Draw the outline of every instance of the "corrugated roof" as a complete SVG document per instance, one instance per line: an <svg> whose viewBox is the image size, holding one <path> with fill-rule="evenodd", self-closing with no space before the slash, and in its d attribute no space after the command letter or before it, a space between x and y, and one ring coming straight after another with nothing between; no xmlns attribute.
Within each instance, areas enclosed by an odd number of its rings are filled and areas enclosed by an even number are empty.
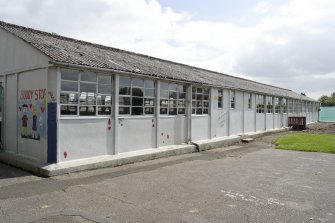
<svg viewBox="0 0 335 223"><path fill-rule="evenodd" d="M144 75L174 80L181 80L194 83L221 87L262 93L272 95L307 100L315 100L290 90L228 75L221 73L161 59L101 45L87 42L66 37L21 26L11 24L0 21L0 26L4 29L28 43L49 57L55 62L99 68L136 73Z"/></svg>

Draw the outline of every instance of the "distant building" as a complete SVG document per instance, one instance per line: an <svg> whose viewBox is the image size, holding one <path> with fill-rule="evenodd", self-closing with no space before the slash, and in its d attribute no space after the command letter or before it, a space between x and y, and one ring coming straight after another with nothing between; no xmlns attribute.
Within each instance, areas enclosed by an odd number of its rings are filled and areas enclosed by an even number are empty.
<svg viewBox="0 0 335 223"><path fill-rule="evenodd" d="M40 166L52 163L59 163L104 155L113 155L127 152L213 139L246 133L264 131L286 127L288 116L305 116L308 123L317 122L318 102L301 94L289 90L186 65L74 39L6 23L0 21L0 78L3 98L1 128L2 156L17 158L26 164Z"/></svg>

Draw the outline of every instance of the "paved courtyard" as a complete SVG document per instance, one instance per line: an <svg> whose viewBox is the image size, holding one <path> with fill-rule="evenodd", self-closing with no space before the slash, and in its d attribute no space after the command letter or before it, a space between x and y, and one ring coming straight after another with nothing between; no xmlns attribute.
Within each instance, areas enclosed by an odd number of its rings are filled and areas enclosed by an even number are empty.
<svg viewBox="0 0 335 223"><path fill-rule="evenodd" d="M286 151L273 149L271 145L258 141L252 143L198 153L160 159L118 167L70 174L51 178L40 178L0 163L0 222L33 222L37 223L50 222L200 222L335 222L335 155L329 154Z"/></svg>

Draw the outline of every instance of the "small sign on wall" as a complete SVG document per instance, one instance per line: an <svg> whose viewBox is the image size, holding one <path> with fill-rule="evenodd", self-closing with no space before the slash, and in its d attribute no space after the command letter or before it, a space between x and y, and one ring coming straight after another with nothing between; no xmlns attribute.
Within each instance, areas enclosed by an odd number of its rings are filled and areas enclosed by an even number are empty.
<svg viewBox="0 0 335 223"><path fill-rule="evenodd" d="M214 100L218 100L218 96L214 96L212 97Z"/></svg>

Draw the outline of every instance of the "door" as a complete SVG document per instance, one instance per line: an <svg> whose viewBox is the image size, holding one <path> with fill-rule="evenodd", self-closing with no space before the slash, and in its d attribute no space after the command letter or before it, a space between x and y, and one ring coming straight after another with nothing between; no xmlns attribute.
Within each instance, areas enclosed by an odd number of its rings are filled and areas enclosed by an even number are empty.
<svg viewBox="0 0 335 223"><path fill-rule="evenodd" d="M2 83L0 83L0 148L2 151L3 147L3 116L4 106L3 108L4 104L4 90L2 86Z"/></svg>

